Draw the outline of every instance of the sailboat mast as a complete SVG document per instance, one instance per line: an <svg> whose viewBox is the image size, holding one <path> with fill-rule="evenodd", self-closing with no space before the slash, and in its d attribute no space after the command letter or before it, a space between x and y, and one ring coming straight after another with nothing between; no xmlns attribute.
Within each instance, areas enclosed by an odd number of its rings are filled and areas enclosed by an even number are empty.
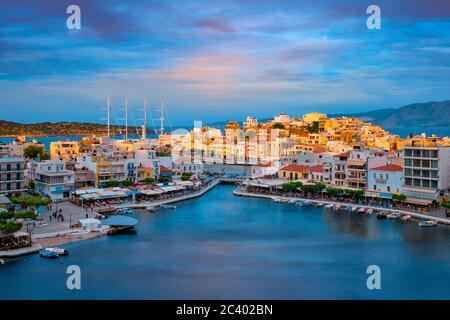
<svg viewBox="0 0 450 320"><path fill-rule="evenodd" d="M161 101L160 120L160 135L163 135L164 131L164 103L165 102Z"/></svg>
<svg viewBox="0 0 450 320"><path fill-rule="evenodd" d="M125 100L125 140L128 140L128 98L126 95Z"/></svg>
<svg viewBox="0 0 450 320"><path fill-rule="evenodd" d="M107 134L109 138L110 136L110 98L108 95L107 100Z"/></svg>

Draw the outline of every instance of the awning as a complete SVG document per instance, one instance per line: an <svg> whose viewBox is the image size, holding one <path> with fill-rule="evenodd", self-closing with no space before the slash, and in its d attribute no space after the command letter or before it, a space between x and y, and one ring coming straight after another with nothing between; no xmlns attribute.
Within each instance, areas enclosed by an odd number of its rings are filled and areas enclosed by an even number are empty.
<svg viewBox="0 0 450 320"><path fill-rule="evenodd" d="M433 200L423 199L411 198L407 198L405 201L406 203L422 205L429 205L433 204Z"/></svg>
<svg viewBox="0 0 450 320"><path fill-rule="evenodd" d="M144 189L139 192L146 195L158 195L164 193L164 191L157 189Z"/></svg>
<svg viewBox="0 0 450 320"><path fill-rule="evenodd" d="M133 226L137 224L138 223L137 219L131 217L118 215L116 216L112 216L106 219L102 220L102 225L117 226Z"/></svg>

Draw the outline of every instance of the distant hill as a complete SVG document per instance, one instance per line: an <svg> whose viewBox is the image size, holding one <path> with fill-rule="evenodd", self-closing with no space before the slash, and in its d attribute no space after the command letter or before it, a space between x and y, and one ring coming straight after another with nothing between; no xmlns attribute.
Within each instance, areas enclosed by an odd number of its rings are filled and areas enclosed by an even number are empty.
<svg viewBox="0 0 450 320"><path fill-rule="evenodd" d="M450 100L446 100L448 101L436 102L416 103L397 108L375 110L367 112L355 114L348 114L348 116L354 116L371 122L382 127L394 128L403 127L446 127L450 126Z"/></svg>
<svg viewBox="0 0 450 320"><path fill-rule="evenodd" d="M20 135L23 135L35 137L58 136L73 136L96 135L107 135L107 125L94 123L70 122L47 122L31 124L23 124L15 122L0 120L0 137L16 137ZM118 134L125 131L125 126L110 125L111 133ZM129 126L128 129L129 134L135 134L136 130L141 131L140 127ZM152 132L149 129L148 132Z"/></svg>

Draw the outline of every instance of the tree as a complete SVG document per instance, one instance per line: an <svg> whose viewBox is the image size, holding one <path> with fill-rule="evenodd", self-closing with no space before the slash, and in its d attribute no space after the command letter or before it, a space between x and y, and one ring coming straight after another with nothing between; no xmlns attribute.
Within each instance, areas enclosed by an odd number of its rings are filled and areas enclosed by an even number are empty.
<svg viewBox="0 0 450 320"><path fill-rule="evenodd" d="M291 192L296 190L301 187L302 187L303 184L301 182L297 181L298 182L288 182L283 184L282 186L283 190L289 191Z"/></svg>
<svg viewBox="0 0 450 320"><path fill-rule="evenodd" d="M403 194L394 194L392 195L392 199L393 201L397 201L400 202L403 206L404 201L408 198Z"/></svg>
<svg viewBox="0 0 450 320"><path fill-rule="evenodd" d="M7 220L9 221L1 222L0 223L0 231L1 231L6 234L11 234L15 232L20 230L22 227L23 226L22 223L12 220Z"/></svg>
<svg viewBox="0 0 450 320"><path fill-rule="evenodd" d="M319 123L318 121L314 121L312 124L312 126L308 126L307 129L310 133L318 133L320 128L319 127Z"/></svg>
<svg viewBox="0 0 450 320"><path fill-rule="evenodd" d="M285 126L281 123L276 123L272 126L273 128L274 129L285 129Z"/></svg>
<svg viewBox="0 0 450 320"><path fill-rule="evenodd" d="M31 145L25 148L23 153L24 155L24 157L31 159L41 158L42 159L44 155L44 149L45 148L34 145Z"/></svg>
<svg viewBox="0 0 450 320"><path fill-rule="evenodd" d="M339 188L335 188L329 187L325 189L325 191L333 195L337 195L338 194L343 193L344 190Z"/></svg>
<svg viewBox="0 0 450 320"><path fill-rule="evenodd" d="M145 184L150 185L154 183L155 181L155 179L153 178L147 177L149 178L147 178L144 180Z"/></svg>
<svg viewBox="0 0 450 320"><path fill-rule="evenodd" d="M106 182L106 186L110 188L117 187L119 186L119 181L115 180L111 180Z"/></svg>
<svg viewBox="0 0 450 320"><path fill-rule="evenodd" d="M133 182L130 180L124 180L126 181L122 181L121 184L123 187L129 187L133 185Z"/></svg>
<svg viewBox="0 0 450 320"><path fill-rule="evenodd" d="M169 178L168 177L160 176L158 179L159 182L165 182L169 181Z"/></svg>
<svg viewBox="0 0 450 320"><path fill-rule="evenodd" d="M39 196L33 196L19 195L21 196L15 196L10 198L13 203L28 207L30 206L32 207L45 206L52 202L50 198L46 198Z"/></svg>
<svg viewBox="0 0 450 320"><path fill-rule="evenodd" d="M28 184L28 188L33 191L35 190L35 181L33 180L29 180Z"/></svg>
<svg viewBox="0 0 450 320"><path fill-rule="evenodd" d="M444 200L443 200L441 205L442 205L443 208L445 208L445 212L447 217L448 217L448 209L450 209L450 201Z"/></svg>
<svg viewBox="0 0 450 320"><path fill-rule="evenodd" d="M191 172L183 172L181 176L181 180L184 181L186 181L190 179L190 177L194 174Z"/></svg>
<svg viewBox="0 0 450 320"><path fill-rule="evenodd" d="M345 188L344 193L350 196L355 200L360 197L364 195L364 191L362 190L358 190L346 189Z"/></svg>

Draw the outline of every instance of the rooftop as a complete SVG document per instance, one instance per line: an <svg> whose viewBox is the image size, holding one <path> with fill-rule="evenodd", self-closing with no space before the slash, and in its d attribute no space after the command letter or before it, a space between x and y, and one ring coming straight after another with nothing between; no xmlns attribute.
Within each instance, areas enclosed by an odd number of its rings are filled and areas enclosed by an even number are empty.
<svg viewBox="0 0 450 320"><path fill-rule="evenodd" d="M390 171L394 172L398 171L402 171L404 169L401 166L397 165L390 164L388 165L381 166L379 167L373 168L370 170L379 171Z"/></svg>

